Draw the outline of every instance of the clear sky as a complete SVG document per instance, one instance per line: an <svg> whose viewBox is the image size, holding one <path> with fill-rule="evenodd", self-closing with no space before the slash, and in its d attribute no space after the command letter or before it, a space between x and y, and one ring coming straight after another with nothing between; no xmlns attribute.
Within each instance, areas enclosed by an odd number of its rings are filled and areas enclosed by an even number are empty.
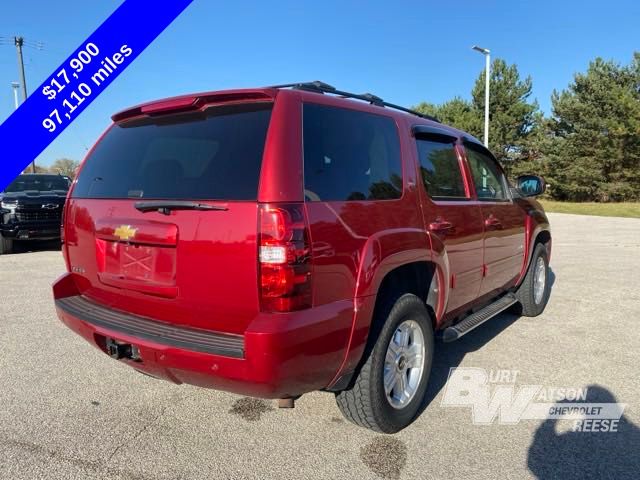
<svg viewBox="0 0 640 480"><path fill-rule="evenodd" d="M532 1L461 1L453 2L313 1L264 2L197 0L38 157L38 163L48 165L61 156L81 160L85 151L108 125L112 113L142 101L196 91L255 86L319 79L348 91L374 93L388 101L409 106L425 101L439 103L457 95L468 99L474 81L484 65L481 55L471 50L473 43L491 49L492 54L518 66L522 76L532 75L535 96L544 112L549 112L551 91L566 88L576 71L584 71L590 60L598 56L628 64L635 49L640 51L640 2L628 0ZM112 0L3 1L0 18L0 36L23 35L28 41L45 43L44 50L25 48L27 84L31 94L121 2ZM13 111L13 94L9 83L18 79L15 46L0 43L0 122ZM126 44L126 31L121 36Z"/></svg>

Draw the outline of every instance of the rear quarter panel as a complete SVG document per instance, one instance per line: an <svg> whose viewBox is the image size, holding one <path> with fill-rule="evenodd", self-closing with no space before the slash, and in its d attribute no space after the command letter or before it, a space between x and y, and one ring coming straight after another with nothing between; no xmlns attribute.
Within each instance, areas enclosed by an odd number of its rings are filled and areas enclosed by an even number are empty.
<svg viewBox="0 0 640 480"><path fill-rule="evenodd" d="M386 274L395 268L404 264L419 261L431 261L431 246L428 232L424 228L419 195L416 187L417 173L410 150L413 146L411 137L402 118L395 118L400 140L403 175L403 194L400 199L379 201L334 201L330 202L310 201L306 203L313 248L313 280L314 306L322 305L347 299L353 302L353 314L350 334L344 363L340 371L345 372L352 370L360 360L366 343L378 289ZM362 109L366 111L370 108L365 104Z"/></svg>

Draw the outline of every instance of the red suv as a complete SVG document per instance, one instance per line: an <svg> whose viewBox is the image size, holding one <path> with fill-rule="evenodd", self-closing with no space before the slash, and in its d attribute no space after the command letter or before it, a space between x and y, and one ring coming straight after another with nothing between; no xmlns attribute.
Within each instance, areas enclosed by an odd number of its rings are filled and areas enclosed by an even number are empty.
<svg viewBox="0 0 640 480"><path fill-rule="evenodd" d="M432 362L434 335L453 341L515 303L527 317L541 314L549 297L548 265L551 243L548 221L539 203L530 197L544 192L544 180L532 175L519 178L514 189L490 152L470 135L369 94L351 94L317 82L195 94L143 104L114 115L113 123L88 155L71 190L64 212L63 249L68 272L53 285L57 314L67 326L112 357L154 377L258 397L282 399L283 407L305 392L320 390L334 392L341 412L356 424L390 434L413 421L423 401Z"/></svg>

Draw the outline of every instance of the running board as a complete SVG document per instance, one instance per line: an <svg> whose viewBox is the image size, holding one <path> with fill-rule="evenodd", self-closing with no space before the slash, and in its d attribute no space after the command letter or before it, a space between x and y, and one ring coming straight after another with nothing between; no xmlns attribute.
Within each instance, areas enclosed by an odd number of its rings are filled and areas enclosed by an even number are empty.
<svg viewBox="0 0 640 480"><path fill-rule="evenodd" d="M513 293L509 293L494 302L465 318L460 322L453 326L446 328L443 333L442 338L443 342L452 342L460 338L488 320L518 302Z"/></svg>

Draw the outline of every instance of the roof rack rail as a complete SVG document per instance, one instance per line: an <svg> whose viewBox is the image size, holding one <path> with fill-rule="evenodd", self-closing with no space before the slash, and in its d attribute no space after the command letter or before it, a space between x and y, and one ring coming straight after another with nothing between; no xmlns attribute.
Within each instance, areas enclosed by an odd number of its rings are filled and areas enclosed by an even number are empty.
<svg viewBox="0 0 640 480"><path fill-rule="evenodd" d="M440 123L440 120L435 117L428 115L394 104L385 101L381 98L370 93L358 94L348 92L339 90L328 84L318 80L310 82L304 82L276 85L271 86L270 88L290 88L314 92L323 94L328 93L344 98L349 98L361 100L377 106L388 107L408 113L433 121Z"/></svg>

